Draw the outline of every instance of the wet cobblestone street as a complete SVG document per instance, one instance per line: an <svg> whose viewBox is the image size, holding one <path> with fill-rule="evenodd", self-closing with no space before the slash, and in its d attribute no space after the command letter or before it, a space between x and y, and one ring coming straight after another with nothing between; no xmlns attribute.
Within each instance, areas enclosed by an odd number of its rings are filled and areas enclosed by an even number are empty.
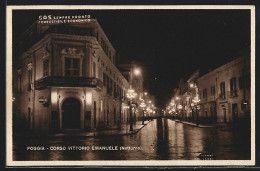
<svg viewBox="0 0 260 171"><path fill-rule="evenodd" d="M75 137L71 138L65 137L39 138L28 138L14 137L14 152L13 154L14 160L200 160L199 155L203 153L213 154L216 160L250 160L250 136L246 136L242 133L224 129L216 128L200 128L191 126L176 122L172 120L163 118L164 119L155 119L149 123L137 133L132 135L103 137ZM45 150L31 150L27 147L41 147ZM75 150L69 150L73 148Z"/></svg>

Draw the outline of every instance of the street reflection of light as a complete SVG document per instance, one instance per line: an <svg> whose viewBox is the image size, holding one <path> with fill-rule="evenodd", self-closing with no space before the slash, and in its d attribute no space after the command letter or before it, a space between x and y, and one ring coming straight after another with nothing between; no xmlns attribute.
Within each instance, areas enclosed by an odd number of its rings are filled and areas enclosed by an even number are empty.
<svg viewBox="0 0 260 171"><path fill-rule="evenodd" d="M92 93L91 92L87 92L86 95L86 104L91 105L92 103Z"/></svg>

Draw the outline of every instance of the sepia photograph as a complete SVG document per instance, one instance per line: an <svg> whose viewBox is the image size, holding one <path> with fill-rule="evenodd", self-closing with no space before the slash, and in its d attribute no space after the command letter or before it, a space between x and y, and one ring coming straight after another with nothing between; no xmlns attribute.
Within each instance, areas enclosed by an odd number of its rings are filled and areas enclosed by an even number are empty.
<svg viewBox="0 0 260 171"><path fill-rule="evenodd" d="M7 6L7 95L7 109L6 122L7 166L153 166L157 165L178 166L182 165L189 166L199 165L216 166L249 166L255 163L255 9L253 5L229 6L123 6L24 6Z"/></svg>

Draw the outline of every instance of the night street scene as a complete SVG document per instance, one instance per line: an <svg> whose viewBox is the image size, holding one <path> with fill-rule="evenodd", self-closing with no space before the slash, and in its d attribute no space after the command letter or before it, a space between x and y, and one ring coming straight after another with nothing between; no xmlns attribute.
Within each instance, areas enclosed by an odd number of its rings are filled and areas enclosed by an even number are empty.
<svg viewBox="0 0 260 171"><path fill-rule="evenodd" d="M12 75L13 106L12 111L13 148L12 161L73 161L114 160L251 160L251 133L252 129L251 114L251 71L251 9L125 9L117 10L113 9L57 10L43 9L45 10L13 10L12 15L13 42Z"/></svg>

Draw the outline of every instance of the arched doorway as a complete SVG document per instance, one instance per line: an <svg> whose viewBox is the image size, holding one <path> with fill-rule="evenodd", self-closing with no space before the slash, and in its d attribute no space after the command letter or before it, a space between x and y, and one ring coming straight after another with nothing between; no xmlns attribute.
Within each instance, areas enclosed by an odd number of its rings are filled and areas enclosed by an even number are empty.
<svg viewBox="0 0 260 171"><path fill-rule="evenodd" d="M65 100L62 105L62 128L65 129L79 129L80 127L80 112L81 107L80 103L77 99L73 98L69 98Z"/></svg>

